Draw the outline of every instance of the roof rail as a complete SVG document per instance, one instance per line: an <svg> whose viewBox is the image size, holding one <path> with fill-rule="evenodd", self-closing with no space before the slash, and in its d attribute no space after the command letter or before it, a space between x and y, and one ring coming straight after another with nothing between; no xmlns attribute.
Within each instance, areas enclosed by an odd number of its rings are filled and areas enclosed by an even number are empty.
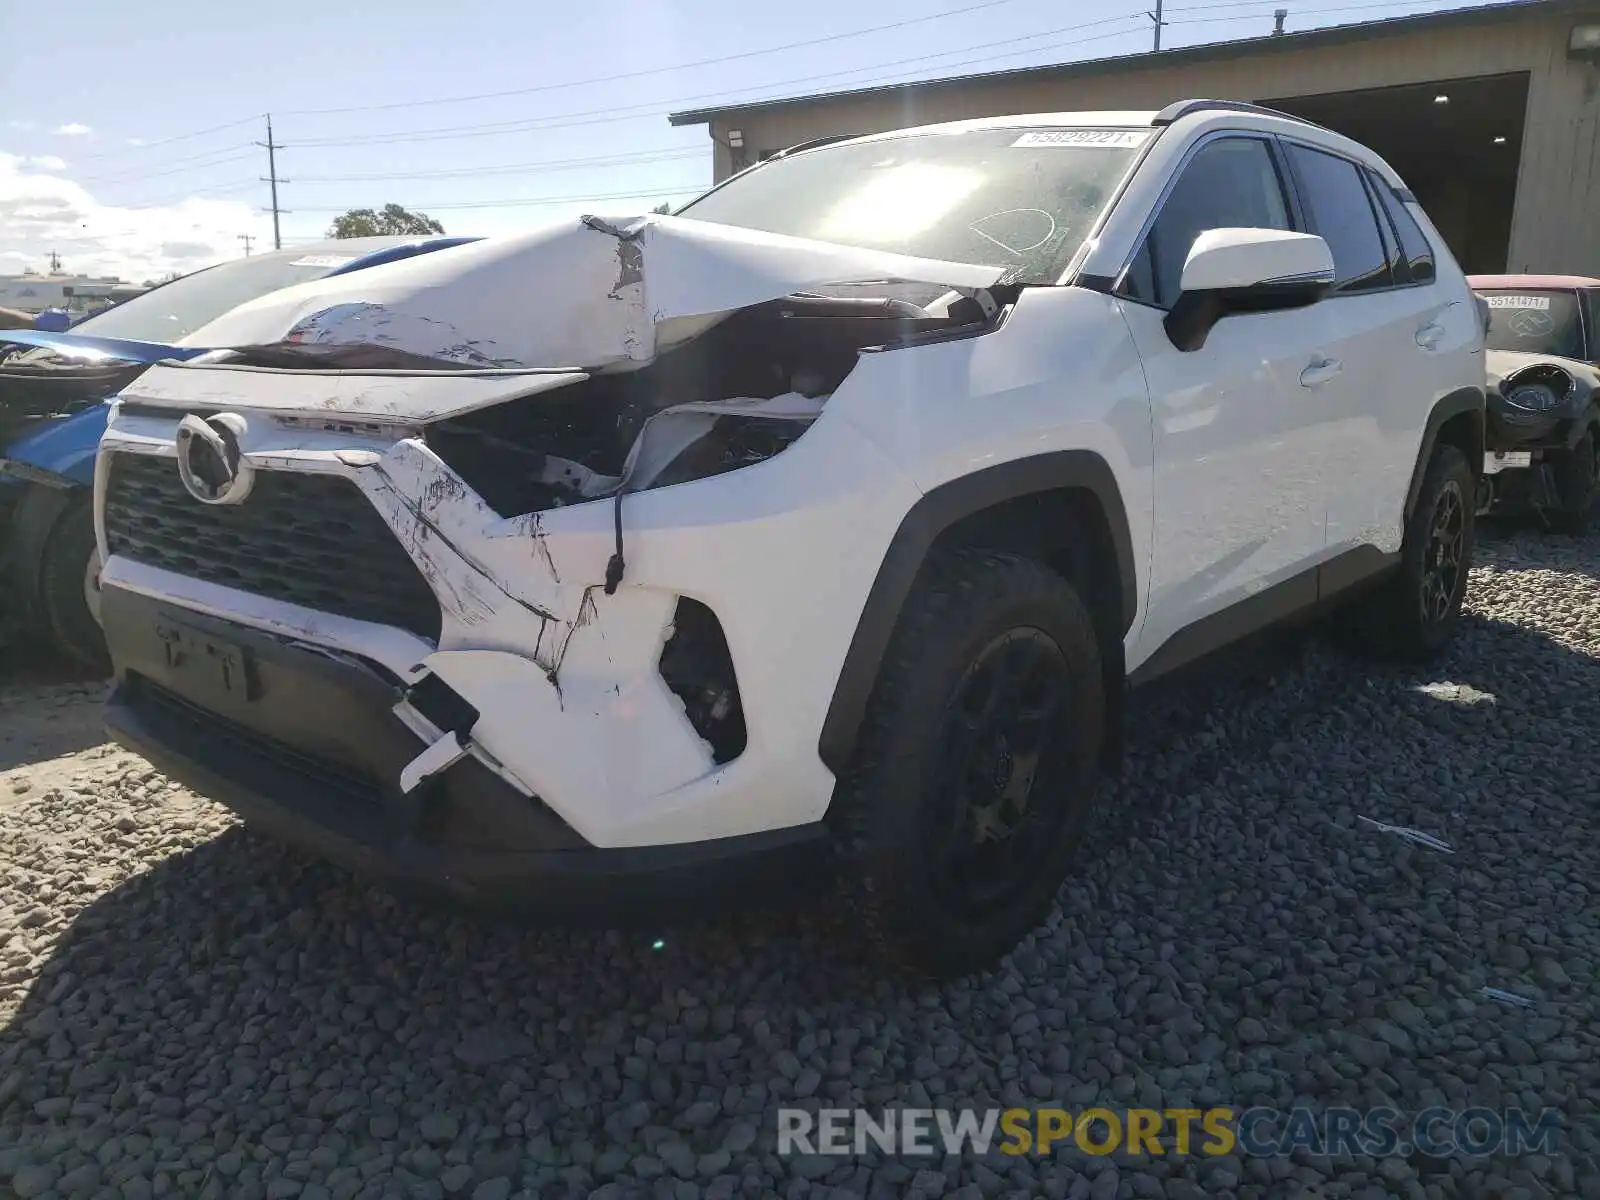
<svg viewBox="0 0 1600 1200"><path fill-rule="evenodd" d="M771 161L783 158L792 154L847 140L851 140L860 136L856 134L835 134L808 140L779 150L763 161Z"/></svg>
<svg viewBox="0 0 1600 1200"><path fill-rule="evenodd" d="M1167 126L1192 113L1209 110L1233 111L1284 119L1320 129L1324 127L1296 115L1267 107L1246 102L1208 99L1192 99L1172 103L1156 114L1150 122L1153 127Z"/></svg>

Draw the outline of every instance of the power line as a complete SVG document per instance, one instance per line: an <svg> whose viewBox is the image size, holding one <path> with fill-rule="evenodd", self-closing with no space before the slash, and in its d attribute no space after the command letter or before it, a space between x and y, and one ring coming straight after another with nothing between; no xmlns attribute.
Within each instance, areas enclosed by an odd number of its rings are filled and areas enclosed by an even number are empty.
<svg viewBox="0 0 1600 1200"><path fill-rule="evenodd" d="M109 184L163 177L225 164L253 156L251 149L252 143L247 142L184 159L175 160L168 164L155 164L168 169L154 170L139 170L106 176L93 176L76 179L80 184ZM173 164L191 164L181 166Z"/></svg>
<svg viewBox="0 0 1600 1200"><path fill-rule="evenodd" d="M504 174L533 174L577 169L648 165L653 163L705 157L710 147L697 146L689 148L670 147L606 157L551 160L530 163L403 173L379 173L338 176L298 176L297 183L368 182L425 179L467 178Z"/></svg>
<svg viewBox="0 0 1600 1200"><path fill-rule="evenodd" d="M121 149L77 156L83 160L95 160L123 155L158 148L162 146L249 124L261 118L257 115L215 126L151 141L144 141L137 145L125 147Z"/></svg>
<svg viewBox="0 0 1600 1200"><path fill-rule="evenodd" d="M1350 12L1369 11L1377 9L1393 9L1394 3L1370 3L1333 7L1290 10L1290 16L1329 15ZM1234 22L1247 20L1257 16L1264 17L1270 15L1270 10L1253 13L1232 15L1223 17L1205 17L1183 18L1168 22L1168 24L1189 24ZM1395 13L1396 18L1412 15L1422 15L1418 12ZM1281 4L1281 0L1265 0L1265 2ZM1460 7L1451 2L1451 8ZM1244 7L1239 5L1230 5L1227 7Z"/></svg>
<svg viewBox="0 0 1600 1200"><path fill-rule="evenodd" d="M280 111L280 115L306 116L327 115L443 105L523 95L639 78L708 66L890 31L1010 4L1017 0L984 0L975 4L891 23L816 38L680 64L559 83L471 95L379 104ZM133 153L249 124L262 117L255 115L230 122L98 154L79 156L85 159L98 159Z"/></svg>
<svg viewBox="0 0 1600 1200"><path fill-rule="evenodd" d="M938 53L916 56L850 69L808 75L744 88L618 107L593 109L499 123L434 128L350 137L300 139L293 143L298 148L409 143L538 131L657 115L664 109L711 101L730 103L759 103L768 96L739 97L737 93L754 90L763 92L941 58L969 50L985 49L1139 19L1138 14L1128 14ZM996 55L986 55L937 68L942 71L973 63L1084 44L1130 33L1130 29ZM570 126L551 122L571 122ZM601 120L583 120L595 116Z"/></svg>
<svg viewBox="0 0 1600 1200"><path fill-rule="evenodd" d="M563 196L528 197L435 204L425 204L417 206L430 211L443 211L509 207L530 207L559 204L600 202L656 196L670 197L700 194L710 186L702 183L673 187L659 187L638 191L604 194L582 193ZM312 213L345 213L350 206L316 206L303 208L297 211Z"/></svg>
<svg viewBox="0 0 1600 1200"><path fill-rule="evenodd" d="M527 95L641 78L733 62L799 48L810 47L899 29L988 9L1015 2L1015 0L985 0L979 3L886 24L769 47L667 66L523 88L459 96L379 104L303 110L288 110L280 115L301 115L314 116L435 106Z"/></svg>

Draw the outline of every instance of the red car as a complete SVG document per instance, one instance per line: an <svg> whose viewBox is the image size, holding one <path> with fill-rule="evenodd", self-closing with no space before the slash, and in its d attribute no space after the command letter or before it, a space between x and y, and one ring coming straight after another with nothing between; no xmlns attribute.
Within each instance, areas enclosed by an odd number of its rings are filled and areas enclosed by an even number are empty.
<svg viewBox="0 0 1600 1200"><path fill-rule="evenodd" d="M1488 373L1486 453L1479 498L1480 513L1502 503L1527 505L1544 514L1556 529L1576 534L1588 529L1600 466L1600 278L1532 274L1471 276L1469 283L1487 307L1487 369Z"/></svg>

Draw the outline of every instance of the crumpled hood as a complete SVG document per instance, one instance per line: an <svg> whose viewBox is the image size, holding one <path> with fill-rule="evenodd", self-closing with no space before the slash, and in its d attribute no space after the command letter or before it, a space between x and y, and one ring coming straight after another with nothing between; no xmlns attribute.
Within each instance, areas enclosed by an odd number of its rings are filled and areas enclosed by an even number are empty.
<svg viewBox="0 0 1600 1200"><path fill-rule="evenodd" d="M438 361L440 367L605 370L643 366L669 345L696 335L731 311L828 284L891 281L978 289L996 283L1004 269L903 256L662 215L615 221L586 215L512 237L489 239L435 254L291 287L244 304L185 338L187 345L238 348L288 343L310 346L377 346Z"/></svg>
<svg viewBox="0 0 1600 1200"><path fill-rule="evenodd" d="M1491 349L1485 352L1487 379L1490 387L1497 390L1504 379L1530 366L1546 363L1559 367L1573 375L1579 382L1592 390L1600 390L1600 372L1595 366L1584 361L1546 354L1518 352Z"/></svg>

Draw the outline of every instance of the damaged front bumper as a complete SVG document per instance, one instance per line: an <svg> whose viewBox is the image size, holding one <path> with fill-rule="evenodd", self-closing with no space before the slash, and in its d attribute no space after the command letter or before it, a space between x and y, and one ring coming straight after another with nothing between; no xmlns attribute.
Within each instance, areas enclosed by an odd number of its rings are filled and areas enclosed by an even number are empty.
<svg viewBox="0 0 1600 1200"><path fill-rule="evenodd" d="M254 816L275 801L247 778L242 758L203 756L141 698L151 685L275 741L291 761L301 754L347 764L353 751L342 731L333 747L318 742L346 723L331 713L274 730L283 696L312 698L329 670L377 673L396 697L363 701L391 750L359 766L370 785L405 811L431 790L503 790L544 811L586 851L722 844L813 829L827 810L835 780L818 756L818 738L849 640L889 539L919 493L847 420L825 416L783 454L739 471L626 496L627 581L611 595L602 585L615 544L615 503L605 498L509 519L496 514L429 448L418 430L242 409L241 462L254 477L251 499L234 507L193 504L182 491L176 457L180 411L129 410L116 410L101 449L97 486L107 636L120 681L110 720L115 735L195 787ZM674 661L699 654L683 642L709 624L719 631L742 727L732 746L707 725L720 702ZM218 646L245 645L238 671L263 673L237 697L221 697L205 678L218 661L210 651L169 649L154 626L225 621ZM374 858L397 836L338 829L337 813L321 808L283 815ZM429 713L418 697L432 681L459 700L452 718ZM281 801L327 790L308 774L296 792L279 769ZM321 667L287 674L249 664L283 659ZM437 380L437 388L470 386L470 380ZM338 556L337 586L323 575ZM376 731L349 737L379 744Z"/></svg>
<svg viewBox="0 0 1600 1200"><path fill-rule="evenodd" d="M825 866L829 844L815 825L675 846L603 849L589 844L554 811L469 756L408 794L394 786L420 744L413 730L393 711L408 689L380 667L183 610L122 589L108 589L103 608L109 635L119 650L118 681L107 707L107 727L119 742L148 758L157 768L232 808L254 827L404 891L451 898L476 907L614 921L644 912L653 917L698 913L734 892L771 898L812 881Z"/></svg>

